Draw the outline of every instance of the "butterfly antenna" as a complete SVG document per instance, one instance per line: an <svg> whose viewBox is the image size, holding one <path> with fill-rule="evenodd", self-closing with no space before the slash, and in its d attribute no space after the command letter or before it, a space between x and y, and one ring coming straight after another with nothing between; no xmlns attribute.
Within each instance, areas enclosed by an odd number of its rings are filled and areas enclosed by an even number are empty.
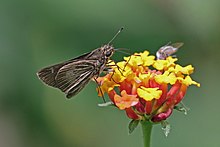
<svg viewBox="0 0 220 147"><path fill-rule="evenodd" d="M108 43L109 44L119 35L124 28L125 27L121 27L119 30L114 36Z"/></svg>
<svg viewBox="0 0 220 147"><path fill-rule="evenodd" d="M116 48L115 51L118 52L128 55L131 55L130 51L129 53L130 50L126 48Z"/></svg>

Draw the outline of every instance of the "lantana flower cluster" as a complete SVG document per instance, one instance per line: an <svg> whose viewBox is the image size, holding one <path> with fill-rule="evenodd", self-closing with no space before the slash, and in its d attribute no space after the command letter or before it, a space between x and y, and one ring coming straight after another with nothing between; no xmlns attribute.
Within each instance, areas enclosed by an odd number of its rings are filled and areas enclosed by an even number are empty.
<svg viewBox="0 0 220 147"><path fill-rule="evenodd" d="M136 53L128 57L124 57L124 61L116 63L112 62L108 65L114 70L103 77L99 77L97 80L100 85L97 89L98 91L98 95L101 96L106 92L112 102L118 109L126 111L128 117L134 120L148 120L152 122L160 122L168 118L171 114L174 108L184 97L189 86L192 85L200 86L200 84L192 80L193 79L189 76L193 73L194 69L193 65L182 66L176 63L177 60L178 59L170 56L163 60L156 60L154 55L149 55L149 51L145 51L142 53Z"/></svg>

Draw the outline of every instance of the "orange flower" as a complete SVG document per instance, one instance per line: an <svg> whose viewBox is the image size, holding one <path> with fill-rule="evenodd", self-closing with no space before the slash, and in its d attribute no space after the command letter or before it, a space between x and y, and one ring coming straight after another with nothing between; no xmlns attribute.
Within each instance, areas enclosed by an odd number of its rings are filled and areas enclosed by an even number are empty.
<svg viewBox="0 0 220 147"><path fill-rule="evenodd" d="M122 110L124 109L129 108L136 105L138 103L138 99L137 97L136 99L137 95L128 95L124 89L121 93L121 96L116 94L114 96L114 101L117 107Z"/></svg>

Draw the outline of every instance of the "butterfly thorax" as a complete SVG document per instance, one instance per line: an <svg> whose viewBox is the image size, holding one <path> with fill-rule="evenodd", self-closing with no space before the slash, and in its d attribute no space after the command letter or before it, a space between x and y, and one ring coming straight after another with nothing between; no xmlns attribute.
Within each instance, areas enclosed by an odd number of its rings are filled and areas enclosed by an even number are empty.
<svg viewBox="0 0 220 147"><path fill-rule="evenodd" d="M95 65L97 73L98 76L106 67L106 63L107 64L111 56L113 55L114 51L114 47L110 45L106 44L108 45L105 45L95 50L94 49L94 54L96 54L97 55L95 61L96 59L96 65ZM95 57L94 55L93 57Z"/></svg>

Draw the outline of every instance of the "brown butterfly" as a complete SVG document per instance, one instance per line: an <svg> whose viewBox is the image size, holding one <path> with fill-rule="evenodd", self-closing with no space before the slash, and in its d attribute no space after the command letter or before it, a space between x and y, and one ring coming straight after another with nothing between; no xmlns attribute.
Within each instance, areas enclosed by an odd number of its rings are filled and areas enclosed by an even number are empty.
<svg viewBox="0 0 220 147"><path fill-rule="evenodd" d="M110 44L123 29L124 28L121 28L112 39L109 43L88 53L86 53L80 56L61 63L50 66L42 69L38 72L37 71L37 76L46 84L53 87L60 89L61 91L65 93L67 98L70 98L74 96L80 92L88 83L91 79L96 79L103 71L103 70L107 68L107 62L108 64L110 58L113 54L115 50L113 46L111 45Z"/></svg>

